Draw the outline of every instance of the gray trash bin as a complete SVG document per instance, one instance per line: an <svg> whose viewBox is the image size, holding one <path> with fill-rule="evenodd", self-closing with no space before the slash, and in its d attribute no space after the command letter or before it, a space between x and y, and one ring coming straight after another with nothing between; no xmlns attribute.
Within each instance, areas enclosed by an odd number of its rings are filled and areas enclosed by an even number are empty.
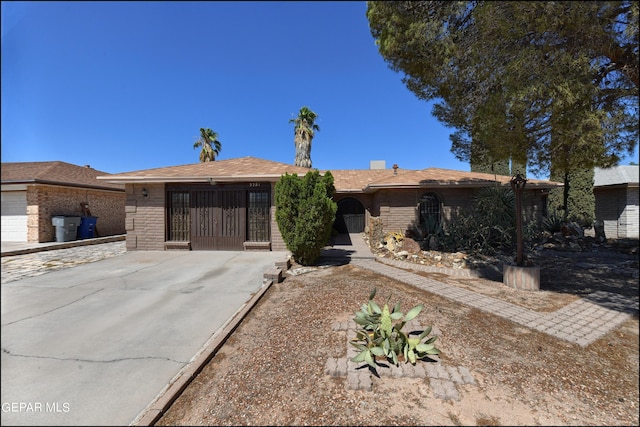
<svg viewBox="0 0 640 427"><path fill-rule="evenodd" d="M54 216L52 219L52 223L56 228L56 242L64 242L76 240L77 236L77 231L81 221L81 217L77 216Z"/></svg>

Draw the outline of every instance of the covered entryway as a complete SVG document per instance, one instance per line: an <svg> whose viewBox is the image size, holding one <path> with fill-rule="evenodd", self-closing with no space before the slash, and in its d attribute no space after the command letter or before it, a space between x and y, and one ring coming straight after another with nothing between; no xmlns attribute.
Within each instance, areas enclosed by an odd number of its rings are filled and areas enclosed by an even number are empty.
<svg viewBox="0 0 640 427"><path fill-rule="evenodd" d="M337 231L341 233L359 233L364 231L365 225L365 209L361 202L354 198L348 198L342 199L337 203L338 208L334 225Z"/></svg>
<svg viewBox="0 0 640 427"><path fill-rule="evenodd" d="M166 235L166 246L189 247L193 250L244 250L246 242L270 246L270 214L271 200L270 183L259 183L244 185L172 185L167 188Z"/></svg>

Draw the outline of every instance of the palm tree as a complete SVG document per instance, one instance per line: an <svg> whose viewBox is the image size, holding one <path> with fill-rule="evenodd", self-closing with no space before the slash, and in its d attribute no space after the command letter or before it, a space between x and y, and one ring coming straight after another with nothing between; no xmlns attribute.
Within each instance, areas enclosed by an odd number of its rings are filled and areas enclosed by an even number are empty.
<svg viewBox="0 0 640 427"><path fill-rule="evenodd" d="M221 150L221 144L218 138L218 134L210 129L208 128L200 128L200 136L195 142L193 146L194 150L196 148L202 147L199 158L200 162L216 161L214 160Z"/></svg>
<svg viewBox="0 0 640 427"><path fill-rule="evenodd" d="M314 136L314 131L318 131L320 130L319 126L314 123L318 115L305 106L300 109L298 116L294 119L290 119L288 123L294 123L294 141L296 149L295 161L294 164L302 167L311 168L312 165L310 156L311 148L311 143Z"/></svg>

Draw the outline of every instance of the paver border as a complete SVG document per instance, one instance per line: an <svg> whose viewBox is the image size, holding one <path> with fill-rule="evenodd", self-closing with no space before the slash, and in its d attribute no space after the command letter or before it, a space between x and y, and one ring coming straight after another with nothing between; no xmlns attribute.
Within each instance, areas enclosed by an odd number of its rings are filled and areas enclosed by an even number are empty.
<svg viewBox="0 0 640 427"><path fill-rule="evenodd" d="M595 292L553 312L538 312L491 297L481 295L469 290L442 283L405 270L377 259L351 261L354 265L400 281L451 300L512 321L523 326L534 329L560 339L585 347L608 333L638 312L638 304L637 300L622 297L617 294L603 291ZM572 322L575 317L586 320L586 323ZM607 308L611 304L616 308ZM567 313L574 314L567 317Z"/></svg>
<svg viewBox="0 0 640 427"><path fill-rule="evenodd" d="M423 379L425 386L430 388L435 399L460 401L460 393L456 385L477 385L476 381L469 370L463 366L445 365L438 356L430 356L431 362L420 360L416 364L406 363L395 364L388 362L382 362L378 365L380 369L376 369L374 374L368 367L366 363L358 363L351 361L358 353L358 349L350 344L351 340L350 336L355 338L356 332L356 323L352 320L347 321L340 321L332 323L332 330L344 333L346 350L343 357L335 358L331 357L325 362L324 374L334 377L346 377L345 384L347 390L358 390L368 392L373 392L373 376L384 382L383 377L399 378L403 377ZM414 322L408 322L408 329L423 331L424 327ZM441 332L434 327L434 336L440 336Z"/></svg>

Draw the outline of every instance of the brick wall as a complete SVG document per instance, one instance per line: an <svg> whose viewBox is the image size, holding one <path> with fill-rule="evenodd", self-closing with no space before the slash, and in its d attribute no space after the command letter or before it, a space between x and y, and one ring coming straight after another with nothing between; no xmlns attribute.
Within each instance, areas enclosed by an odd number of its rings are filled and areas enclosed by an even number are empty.
<svg viewBox="0 0 640 427"><path fill-rule="evenodd" d="M270 216L271 238L271 250L274 251L288 251L288 250L279 229L276 219L275 210L276 212L275 203L275 183L271 183L271 201Z"/></svg>
<svg viewBox="0 0 640 427"><path fill-rule="evenodd" d="M277 223L275 219L275 206L272 206L270 216L271 214L271 250L274 251L288 251L288 250L278 227Z"/></svg>
<svg viewBox="0 0 640 427"><path fill-rule="evenodd" d="M39 184L27 185L27 238L29 242L48 242L55 241L56 230L52 223L52 216L82 216L81 202L88 204L92 216L98 217L96 224L97 234L101 237L121 234L125 234L125 193L121 191L88 189Z"/></svg>
<svg viewBox="0 0 640 427"><path fill-rule="evenodd" d="M126 184L126 242L127 250L165 250L165 184ZM287 251L286 246L283 240L275 219L274 191L272 183L271 192L270 225L271 229L271 249L275 251ZM142 194L143 187L149 193L146 199Z"/></svg>
<svg viewBox="0 0 640 427"><path fill-rule="evenodd" d="M441 202L441 219L443 224L449 222L454 212L458 212L462 208L471 206L473 194L473 189L441 190L401 190L396 189L392 190L382 190L374 194L371 216L378 216L382 221L385 232L394 231L403 233L417 224L418 220L418 207L421 196L428 192L437 194Z"/></svg>
<svg viewBox="0 0 640 427"><path fill-rule="evenodd" d="M336 200L347 197L353 197L359 200L365 208L365 224L369 224L372 217L381 218L385 231L397 231L404 232L418 221L418 204L421 196L426 192L435 192L442 202L441 212L444 225L450 221L454 213L465 207L471 207L475 189L459 189L413 190L382 190L370 195L337 195ZM164 184L126 184L126 216L127 250L165 250L165 188ZM275 213L275 183L271 183L270 225L271 229L271 250L276 251L288 251L277 224ZM541 212L541 197L533 197L524 202L525 210L534 214ZM147 199L142 196L143 187L148 193Z"/></svg>
<svg viewBox="0 0 640 427"><path fill-rule="evenodd" d="M381 190L374 194L370 211L372 217L378 217L382 221L384 232L394 231L403 233L417 224L419 220L418 206L423 193L435 193L441 201L441 220L444 227L451 221L455 219L455 215L472 208L474 196L478 190L472 188L452 189L444 188L435 190L427 189L411 189L403 190L399 189ZM541 222L543 209L546 201L541 191L537 190L525 191L523 198L523 209L526 222L535 219ZM369 217L366 222L369 224Z"/></svg>
<svg viewBox="0 0 640 427"><path fill-rule="evenodd" d="M127 250L164 250L165 238L165 188L164 184L126 184L126 244ZM146 189L149 196L145 198L142 194L142 189Z"/></svg>
<svg viewBox="0 0 640 427"><path fill-rule="evenodd" d="M444 227L459 214L466 210L473 208L473 200L476 190L474 189L460 189L458 190L449 190L437 191L435 192L439 197L442 203L441 213L442 211L441 219Z"/></svg>

